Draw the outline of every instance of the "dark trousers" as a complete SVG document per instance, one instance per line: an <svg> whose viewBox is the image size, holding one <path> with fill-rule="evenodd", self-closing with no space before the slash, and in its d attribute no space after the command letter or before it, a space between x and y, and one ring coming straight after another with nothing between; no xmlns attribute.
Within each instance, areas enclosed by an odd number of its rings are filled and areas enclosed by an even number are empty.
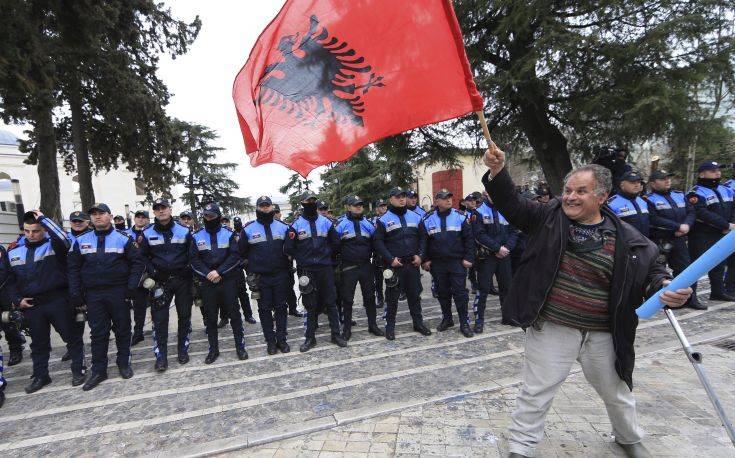
<svg viewBox="0 0 735 458"><path fill-rule="evenodd" d="M478 286L478 293L475 299L475 322L484 322L484 316L487 299L492 283L492 279L493 275L497 278L500 301L502 306L505 296L512 280L511 261L509 256L503 259L499 259L492 255L487 258L477 261L476 266Z"/></svg>
<svg viewBox="0 0 735 458"><path fill-rule="evenodd" d="M134 299L133 300L133 309L134 333L138 334L142 334L145 322L147 309L149 302L149 291L143 288L138 288Z"/></svg>
<svg viewBox="0 0 735 458"><path fill-rule="evenodd" d="M164 284L164 289L169 297L174 297L178 318L178 335L177 348L179 353L184 353L188 352L190 342L189 338L191 330L191 316L193 300L192 293L192 281L191 277L178 277L172 277ZM157 358L167 358L169 311L169 305L159 307L152 307L151 312L154 328L154 352ZM214 316L216 319L216 310Z"/></svg>
<svg viewBox="0 0 735 458"><path fill-rule="evenodd" d="M253 317L253 313L251 305L250 298L248 294L247 284L245 274L242 269L236 269L235 275L238 295L238 299L243 313L243 317L251 319Z"/></svg>
<svg viewBox="0 0 735 458"><path fill-rule="evenodd" d="M243 325L237 304L237 300L236 279L232 276L223 277L220 282L215 284L208 281L202 281L201 290L206 328L210 351L218 350L219 347L218 342L217 311L219 307L223 307L229 316L236 347L241 349L245 347Z"/></svg>
<svg viewBox="0 0 735 458"><path fill-rule="evenodd" d="M285 342L287 333L287 307L286 300L289 281L290 271L284 271L271 274L260 275L258 285L260 292L260 299L258 299L258 311L266 343Z"/></svg>
<svg viewBox="0 0 735 458"><path fill-rule="evenodd" d="M295 287L295 282L294 275L293 271L289 270L288 275L287 281L286 296L286 301L288 308L288 312L292 314L297 313L298 302L294 287Z"/></svg>
<svg viewBox="0 0 735 458"><path fill-rule="evenodd" d="M51 349L50 338L51 325L60 334L68 349L72 358L71 368L73 373L79 373L83 372L84 356L82 338L74 331L75 315L66 295L46 301L36 300L33 307L22 310L27 321L32 340L30 345L33 364L33 376L38 377L45 377L49 376L48 367L48 362Z"/></svg>
<svg viewBox="0 0 735 458"><path fill-rule="evenodd" d="M468 292L465 286L466 282L467 271L463 266L461 260L455 259L449 260L431 260L430 272L434 281L438 300L442 309L443 320L452 321L452 298L453 298L457 309L460 325L468 325L468 305L469 297Z"/></svg>
<svg viewBox="0 0 735 458"><path fill-rule="evenodd" d="M307 312L305 338L314 338L320 313L326 313L328 317L332 335L337 335L341 332L339 316L336 306L336 293L334 275L334 270L332 266L323 266L325 267L303 269L301 275L308 275L315 288L315 291L302 297L304 301Z"/></svg>
<svg viewBox="0 0 735 458"><path fill-rule="evenodd" d="M377 260L373 260L373 272L375 288L376 298L378 305L384 305L385 300L383 287L384 283L383 274L384 268L381 261Z"/></svg>
<svg viewBox="0 0 735 458"><path fill-rule="evenodd" d="M109 344L110 330L114 329L117 351L116 362L118 366L128 366L131 361L130 345L131 341L131 321L129 307L125 300L126 290L126 285L120 285L86 291L85 298L90 329L92 357L92 372L102 374L107 373L108 359L107 355Z"/></svg>
<svg viewBox="0 0 735 458"><path fill-rule="evenodd" d="M370 261L366 261L360 264L352 264L344 263L342 266L341 283L340 288L343 307L344 325L350 327L353 314L354 297L357 284L359 283L368 322L371 327L377 326L376 319L375 289L374 280L374 268Z"/></svg>
<svg viewBox="0 0 735 458"><path fill-rule="evenodd" d="M692 261L696 260L722 237L722 235L707 233L695 233L689 235L689 250ZM724 293L724 283L723 278L726 262L722 262L707 273L710 281L711 295L719 295Z"/></svg>
<svg viewBox="0 0 735 458"><path fill-rule="evenodd" d="M727 258L726 264L727 266L727 271L725 277L725 290L730 294L735 294L735 255L732 255Z"/></svg>
<svg viewBox="0 0 735 458"><path fill-rule="evenodd" d="M477 279L477 272L475 267L474 265L469 269L468 270L468 278L470 282L472 290L476 292L478 288Z"/></svg>
<svg viewBox="0 0 735 458"><path fill-rule="evenodd" d="M386 329L391 331L395 329L395 323L398 305L398 301L401 291L405 292L410 313L414 326L418 325L423 323L420 295L422 291L420 268L412 266L407 259L402 267L394 268L394 275L397 275L399 284L394 287L387 287L385 292L387 306Z"/></svg>
<svg viewBox="0 0 735 458"><path fill-rule="evenodd" d="M0 323L0 331L2 331L7 341L10 352L19 352L23 350L23 346L26 342L25 338L21 332L14 326L8 323ZM83 328L83 322L82 324L82 330Z"/></svg>
<svg viewBox="0 0 735 458"><path fill-rule="evenodd" d="M672 270L674 278L691 264L691 259L688 245L687 244L687 237L678 237L660 242L665 243L667 242L672 244L672 248L667 257L667 264ZM690 301L696 298L697 283L695 282L692 286L694 293L691 297Z"/></svg>

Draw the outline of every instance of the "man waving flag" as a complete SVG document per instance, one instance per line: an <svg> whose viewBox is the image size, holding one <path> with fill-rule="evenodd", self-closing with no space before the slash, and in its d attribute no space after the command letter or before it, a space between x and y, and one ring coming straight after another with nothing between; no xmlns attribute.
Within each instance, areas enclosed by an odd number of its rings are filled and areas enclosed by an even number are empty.
<svg viewBox="0 0 735 458"><path fill-rule="evenodd" d="M450 0L287 0L280 12L262 33L234 82L233 96L246 149L254 166L271 162L282 164L305 176L316 167L335 161L346 160L364 145L409 129L458 117L483 108L483 102L474 82L464 48L460 29Z"/></svg>

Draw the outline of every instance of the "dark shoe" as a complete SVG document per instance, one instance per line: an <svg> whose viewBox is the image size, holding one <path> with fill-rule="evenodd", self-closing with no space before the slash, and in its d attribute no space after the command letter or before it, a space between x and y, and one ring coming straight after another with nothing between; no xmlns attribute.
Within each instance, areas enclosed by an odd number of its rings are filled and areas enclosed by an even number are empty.
<svg viewBox="0 0 735 458"><path fill-rule="evenodd" d="M82 385L85 381L85 374L82 372L73 372L72 375L72 386L76 387L77 386Z"/></svg>
<svg viewBox="0 0 735 458"><path fill-rule="evenodd" d="M342 336L345 341L349 341L351 337L352 333L351 332L351 326L345 326L343 331Z"/></svg>
<svg viewBox="0 0 735 458"><path fill-rule="evenodd" d="M403 302L407 300L406 294L402 292L403 293L400 293L398 301Z"/></svg>
<svg viewBox="0 0 735 458"><path fill-rule="evenodd" d="M691 300L690 303L686 305L686 307L697 310L707 310L708 306L704 304L703 304L697 300Z"/></svg>
<svg viewBox="0 0 735 458"><path fill-rule="evenodd" d="M187 364L190 360L190 356L189 358L188 352L179 352L178 357L178 361L180 365Z"/></svg>
<svg viewBox="0 0 735 458"><path fill-rule="evenodd" d="M299 347L300 352L306 352L317 345L316 339L312 337L313 338L306 338L304 342L304 343L301 344L300 349Z"/></svg>
<svg viewBox="0 0 735 458"><path fill-rule="evenodd" d="M368 327L368 332L373 335L382 337L385 336L385 332L376 325L372 325Z"/></svg>
<svg viewBox="0 0 735 458"><path fill-rule="evenodd" d="M22 349L18 350L15 350L11 351L9 355L8 366L14 366L18 364L23 361L23 356Z"/></svg>
<svg viewBox="0 0 735 458"><path fill-rule="evenodd" d="M712 301L724 301L731 302L735 301L735 296L725 293L721 293L719 294L711 294L709 298Z"/></svg>
<svg viewBox="0 0 735 458"><path fill-rule="evenodd" d="M347 342L342 336L335 334L336 335L332 335L331 340L332 343L343 348L348 346Z"/></svg>
<svg viewBox="0 0 735 458"><path fill-rule="evenodd" d="M251 324L255 324L258 322L254 319L255 318L251 316L249 317L244 318L244 321Z"/></svg>
<svg viewBox="0 0 735 458"><path fill-rule="evenodd" d="M267 345L267 354L270 355L275 355L277 352L277 347L275 342L268 342Z"/></svg>
<svg viewBox="0 0 735 458"><path fill-rule="evenodd" d="M306 315L302 313L297 311L291 311L290 310L289 315L292 316L299 318L302 318Z"/></svg>
<svg viewBox="0 0 735 458"><path fill-rule="evenodd" d="M439 325L438 324L437 330L438 332L442 332L454 326L453 320L449 320L443 319Z"/></svg>
<svg viewBox="0 0 735 458"><path fill-rule="evenodd" d="M278 350L285 354L290 352L290 347L287 342L283 341L281 342L277 342L276 347L277 345Z"/></svg>
<svg viewBox="0 0 735 458"><path fill-rule="evenodd" d="M469 338L474 336L473 332L472 331L469 326L470 325L464 325L460 327L460 331L464 337Z"/></svg>
<svg viewBox="0 0 735 458"><path fill-rule="evenodd" d="M226 326L229 322L229 320L225 319L220 319L220 320L217 325L217 328L221 329L222 328Z"/></svg>
<svg viewBox="0 0 735 458"><path fill-rule="evenodd" d="M127 366L118 366L120 376L124 379L129 379L133 377L134 373L131 366L129 365L125 365Z"/></svg>
<svg viewBox="0 0 735 458"><path fill-rule="evenodd" d="M484 330L484 326L483 322L476 322L473 330L475 334L482 334Z"/></svg>
<svg viewBox="0 0 735 458"><path fill-rule="evenodd" d="M250 357L249 356L245 348L238 348L236 349L237 355L239 360L246 360Z"/></svg>
<svg viewBox="0 0 735 458"><path fill-rule="evenodd" d="M95 388L100 383L108 378L107 374L90 373L90 374L82 389L85 391L89 391Z"/></svg>
<svg viewBox="0 0 735 458"><path fill-rule="evenodd" d="M61 361L64 362L70 361L72 358L71 354L69 351L65 351L67 352L62 356Z"/></svg>
<svg viewBox="0 0 735 458"><path fill-rule="evenodd" d="M43 377L35 377L32 379L30 384L25 387L25 393L29 394L33 393L41 389L52 382L49 376Z"/></svg>
<svg viewBox="0 0 735 458"><path fill-rule="evenodd" d="M140 332L135 332L132 337L131 342L131 346L135 346L136 345L144 340L144 337L142 331Z"/></svg>
<svg viewBox="0 0 735 458"><path fill-rule="evenodd" d="M627 457L632 458L651 458L652 456L645 446L640 442L633 444L622 444L618 443L625 453Z"/></svg>
<svg viewBox="0 0 735 458"><path fill-rule="evenodd" d="M219 356L220 354L218 350L210 350L204 361L205 364L210 364L214 363Z"/></svg>
<svg viewBox="0 0 735 458"><path fill-rule="evenodd" d="M161 358L157 359L154 367L155 371L161 373L166 371L168 366L166 358Z"/></svg>
<svg viewBox="0 0 735 458"><path fill-rule="evenodd" d="M0 409L3 405L5 400L5 396L4 391L0 391Z"/></svg>
<svg viewBox="0 0 735 458"><path fill-rule="evenodd" d="M395 340L395 334L394 329L390 329L387 327L386 326L385 332L385 336L387 340L391 341Z"/></svg>
<svg viewBox="0 0 735 458"><path fill-rule="evenodd" d="M421 323L417 325L414 325L413 329L424 336L428 336L432 334L432 332L422 323Z"/></svg>

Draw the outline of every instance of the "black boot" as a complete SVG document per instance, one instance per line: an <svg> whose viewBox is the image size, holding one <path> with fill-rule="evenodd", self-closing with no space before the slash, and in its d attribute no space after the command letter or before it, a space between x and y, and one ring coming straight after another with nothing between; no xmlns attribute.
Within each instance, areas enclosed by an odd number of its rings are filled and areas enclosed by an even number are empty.
<svg viewBox="0 0 735 458"><path fill-rule="evenodd" d="M442 332L454 326L454 321L450 318L443 318L439 325L438 324L437 330L438 332Z"/></svg>
<svg viewBox="0 0 735 458"><path fill-rule="evenodd" d="M29 394L33 393L41 389L47 385L51 383L51 379L48 375L43 377L33 377L30 384L25 387L25 393Z"/></svg>
<svg viewBox="0 0 735 458"><path fill-rule="evenodd" d="M391 341L395 340L395 322L389 322L386 324L385 331L385 336L387 340Z"/></svg>
<svg viewBox="0 0 735 458"><path fill-rule="evenodd" d="M276 343L278 350L285 354L290 352L290 347L286 341L280 341Z"/></svg>
<svg viewBox="0 0 735 458"><path fill-rule="evenodd" d="M368 332L373 335L381 337L385 336L385 332L381 329L378 327L376 323L371 323L373 324L369 324Z"/></svg>
<svg viewBox="0 0 735 458"><path fill-rule="evenodd" d="M144 340L144 336L142 330L143 329L139 330L136 330L133 335L131 341L131 346L135 346L136 345Z"/></svg>
<svg viewBox="0 0 735 458"><path fill-rule="evenodd" d="M72 386L76 387L77 386L82 385L85 381L85 376L84 372L80 371L78 372L72 372Z"/></svg>
<svg viewBox="0 0 735 458"><path fill-rule="evenodd" d="M187 351L179 351L178 356L178 361L180 365L187 364L190 360L190 358Z"/></svg>
<svg viewBox="0 0 735 458"><path fill-rule="evenodd" d="M331 337L331 342L338 346L342 348L347 347L347 342L343 337L338 334L333 334Z"/></svg>
<svg viewBox="0 0 735 458"><path fill-rule="evenodd" d="M244 320L245 321L248 323L252 324L256 324L257 322L252 315L251 316L245 317Z"/></svg>
<svg viewBox="0 0 735 458"><path fill-rule="evenodd" d="M249 356L245 348L243 347L239 347L236 349L237 355L239 360L247 360Z"/></svg>
<svg viewBox="0 0 735 458"><path fill-rule="evenodd" d="M270 355L275 355L277 352L277 347L276 342L267 342L267 354Z"/></svg>
<svg viewBox="0 0 735 458"><path fill-rule="evenodd" d="M168 366L167 359L165 356L156 359L156 362L154 367L155 371L161 373L166 371Z"/></svg>
<svg viewBox="0 0 735 458"><path fill-rule="evenodd" d="M210 364L214 363L219 356L220 354L218 350L210 350L204 361L205 364Z"/></svg>
<svg viewBox="0 0 735 458"><path fill-rule="evenodd" d="M8 366L14 366L22 362L23 358L22 347L21 349L17 349L11 350L9 355Z"/></svg>
<svg viewBox="0 0 735 458"><path fill-rule="evenodd" d="M103 381L107 379L107 373L90 373L90 374L82 389L85 391L89 391L93 389Z"/></svg>
<svg viewBox="0 0 735 458"><path fill-rule="evenodd" d="M484 325L482 320L477 320L474 326L474 333L477 334L482 334L484 330Z"/></svg>
<svg viewBox="0 0 735 458"><path fill-rule="evenodd" d="M432 332L427 328L423 322L418 323L413 326L414 331L418 332L424 336L428 336L432 334Z"/></svg>
<svg viewBox="0 0 735 458"><path fill-rule="evenodd" d="M707 310L708 306L699 302L699 300L695 297L697 296L692 296L689 302L686 306L692 309L699 310Z"/></svg>
<svg viewBox="0 0 735 458"><path fill-rule="evenodd" d="M304 343L301 344L300 349L299 347L300 352L306 352L313 348L317 345L316 339L314 337L310 337L305 339Z"/></svg>
<svg viewBox="0 0 735 458"><path fill-rule="evenodd" d="M460 326L460 331L464 337L469 338L475 336L470 328L469 324L464 324Z"/></svg>
<svg viewBox="0 0 735 458"><path fill-rule="evenodd" d="M133 377L134 373L131 366L130 365L127 365L123 366L118 366L119 372L120 375L122 379L129 379Z"/></svg>
<svg viewBox="0 0 735 458"><path fill-rule="evenodd" d="M721 293L717 294L710 294L710 298L708 298L712 301L724 301L731 302L735 301L735 296L725 293Z"/></svg>
<svg viewBox="0 0 735 458"><path fill-rule="evenodd" d="M0 391L0 409L3 405L5 400L5 397L4 390L2 391Z"/></svg>
<svg viewBox="0 0 735 458"><path fill-rule="evenodd" d="M351 328L354 324L352 317L352 309L344 308L344 319L342 336L345 341L349 341L351 337Z"/></svg>

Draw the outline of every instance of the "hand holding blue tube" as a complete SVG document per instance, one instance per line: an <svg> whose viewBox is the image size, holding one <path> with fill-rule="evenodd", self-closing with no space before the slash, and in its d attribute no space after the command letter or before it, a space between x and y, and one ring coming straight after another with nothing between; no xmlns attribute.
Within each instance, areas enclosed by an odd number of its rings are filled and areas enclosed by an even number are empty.
<svg viewBox="0 0 735 458"><path fill-rule="evenodd" d="M686 288L692 285L703 275L725 260L730 255L735 252L735 231L731 231L697 259L693 262L670 283L652 296L642 305L636 309L637 315L642 318L647 319L653 316L665 306L659 298L664 291L681 289Z"/></svg>

